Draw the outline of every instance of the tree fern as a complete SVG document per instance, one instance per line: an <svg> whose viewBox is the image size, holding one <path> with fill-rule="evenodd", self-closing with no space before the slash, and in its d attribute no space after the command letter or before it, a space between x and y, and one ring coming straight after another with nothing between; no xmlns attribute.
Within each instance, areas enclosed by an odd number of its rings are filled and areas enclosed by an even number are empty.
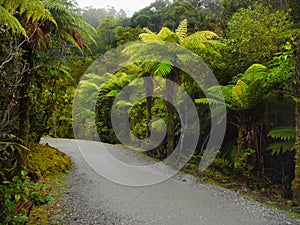
<svg viewBox="0 0 300 225"><path fill-rule="evenodd" d="M295 140L294 142L296 135L295 128L293 127L275 127L277 128L273 128L268 134L268 136L274 139L277 139L277 141L267 146L267 150L271 151L272 156L273 155L276 155L284 153L288 151L293 151L295 148Z"/></svg>
<svg viewBox="0 0 300 225"><path fill-rule="evenodd" d="M12 15L9 11L2 6L0 6L0 13L1 15L0 20L0 24L1 24L5 25L7 30L11 30L13 34L21 34L26 37L28 37L26 31L17 18Z"/></svg>
<svg viewBox="0 0 300 225"><path fill-rule="evenodd" d="M238 80L237 84L232 88L232 97L237 107L238 108L242 109L242 110L250 108L250 105L248 99L249 94L248 91L248 85L244 82L242 80Z"/></svg>
<svg viewBox="0 0 300 225"><path fill-rule="evenodd" d="M187 26L188 24L187 19L183 19L185 20L181 21L177 29L176 30L176 34L180 41L182 41L186 38L187 34Z"/></svg>
<svg viewBox="0 0 300 225"><path fill-rule="evenodd" d="M283 141L287 141L290 140L295 139L296 132L294 127L277 127L273 129L268 133L268 136L275 139L279 139Z"/></svg>

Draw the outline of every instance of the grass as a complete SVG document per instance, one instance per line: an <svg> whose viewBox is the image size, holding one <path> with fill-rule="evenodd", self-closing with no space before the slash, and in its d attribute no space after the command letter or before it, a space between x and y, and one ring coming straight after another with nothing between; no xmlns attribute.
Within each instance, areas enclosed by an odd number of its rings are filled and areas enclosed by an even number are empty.
<svg viewBox="0 0 300 225"><path fill-rule="evenodd" d="M51 190L51 194L54 199L54 205L49 204L38 206L34 206L30 214L30 218L27 224L61 224L58 216L57 219L53 219L60 211L62 206L57 203L63 197L66 192L66 186L64 182L67 173L72 167L72 163L69 157L63 153L58 150L47 145L34 144L30 146L31 150L29 154L29 166L28 170L32 173L36 174L40 182L47 184Z"/></svg>

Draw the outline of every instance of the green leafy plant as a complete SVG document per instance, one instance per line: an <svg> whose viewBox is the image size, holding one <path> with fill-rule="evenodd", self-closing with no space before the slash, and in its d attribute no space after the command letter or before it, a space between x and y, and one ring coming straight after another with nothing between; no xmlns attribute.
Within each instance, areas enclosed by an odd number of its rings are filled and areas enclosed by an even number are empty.
<svg viewBox="0 0 300 225"><path fill-rule="evenodd" d="M51 195L47 185L39 182L32 182L28 176L26 171L22 170L20 176L14 176L11 181L7 180L3 181L0 185L0 217L1 221L0 224L22 224L26 222L29 218L30 211L33 205L37 205L49 203L53 204L53 199Z"/></svg>
<svg viewBox="0 0 300 225"><path fill-rule="evenodd" d="M295 145L295 134L296 136L295 128L293 127L275 127L277 128L273 128L268 134L268 136L274 139L276 139L276 142L272 143L273 144L268 145L267 150L269 150L270 151L272 155L278 155L286 152L295 150L296 146Z"/></svg>

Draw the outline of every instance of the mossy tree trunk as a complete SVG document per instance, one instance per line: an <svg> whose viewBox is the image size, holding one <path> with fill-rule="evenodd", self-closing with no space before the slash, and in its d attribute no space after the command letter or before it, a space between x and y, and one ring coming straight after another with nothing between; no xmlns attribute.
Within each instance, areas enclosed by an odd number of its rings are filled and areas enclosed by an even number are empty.
<svg viewBox="0 0 300 225"><path fill-rule="evenodd" d="M20 89L20 104L19 125L19 134L21 139L23 139L25 147L26 145L27 147L29 143L30 123L30 85L32 77L33 61L33 51L30 45L30 43L25 43L24 46L25 53L24 54L23 59L25 63L26 67L25 72L23 75L22 82Z"/></svg>
<svg viewBox="0 0 300 225"><path fill-rule="evenodd" d="M152 79L148 79L151 78L150 74L146 74L145 77L146 78L145 81L144 86L146 93L146 115L148 124L146 137L149 137L150 135L150 128L151 124L150 124L152 117L152 107L153 97L152 99L153 93L153 83Z"/></svg>
<svg viewBox="0 0 300 225"><path fill-rule="evenodd" d="M238 135L237 144L237 150L236 155L237 159L240 158L245 150L251 149L255 150L255 154L254 154L249 158L251 163L252 164L261 172L263 171L264 165L263 154L262 150L263 148L261 138L262 138L261 129L256 118L255 114L253 112L251 113L246 113L248 114L243 113L239 113L236 120L237 120Z"/></svg>
<svg viewBox="0 0 300 225"><path fill-rule="evenodd" d="M167 120L166 127L167 125L167 154L168 156L171 155L174 149L175 145L174 140L175 142L175 133L174 114L174 109L172 103L171 103L174 97L174 90L172 85L168 82L166 84L166 93L167 99L170 101L166 101ZM171 80L171 77L168 77L169 80Z"/></svg>
<svg viewBox="0 0 300 225"><path fill-rule="evenodd" d="M295 46L296 66L296 78L295 76L296 82L296 99L297 97L295 111L296 131L296 142L295 163L295 169L294 174L295 172L295 178L292 185L293 197L294 203L298 205L300 205L300 36L299 34L295 42Z"/></svg>

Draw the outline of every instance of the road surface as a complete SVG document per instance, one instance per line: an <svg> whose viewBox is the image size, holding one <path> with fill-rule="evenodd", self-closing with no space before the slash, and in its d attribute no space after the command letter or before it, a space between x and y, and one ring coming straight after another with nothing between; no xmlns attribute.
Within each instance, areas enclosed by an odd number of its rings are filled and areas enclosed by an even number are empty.
<svg viewBox="0 0 300 225"><path fill-rule="evenodd" d="M41 143L47 143L52 146L57 148L71 157L75 165L74 169L70 174L67 181L70 187L61 204L64 206L64 210L60 216L64 224L116 224L141 225L145 224L154 225L181 225L185 224L190 225L282 225L288 224L295 225L300 224L300 220L282 213L240 196L230 191L207 184L203 184L197 181L191 176L180 173L173 177L161 183L144 187L130 187L117 184L110 181L104 178L94 171L84 159L75 140L57 139L43 139ZM146 159L141 156L137 153L128 149L104 144L105 148L113 151L116 156L134 164L145 163ZM96 142L80 141L80 146L86 150L91 158L99 158L99 154L102 150ZM112 174L119 168L111 168ZM97 145L97 156L93 155L95 151Z"/></svg>

